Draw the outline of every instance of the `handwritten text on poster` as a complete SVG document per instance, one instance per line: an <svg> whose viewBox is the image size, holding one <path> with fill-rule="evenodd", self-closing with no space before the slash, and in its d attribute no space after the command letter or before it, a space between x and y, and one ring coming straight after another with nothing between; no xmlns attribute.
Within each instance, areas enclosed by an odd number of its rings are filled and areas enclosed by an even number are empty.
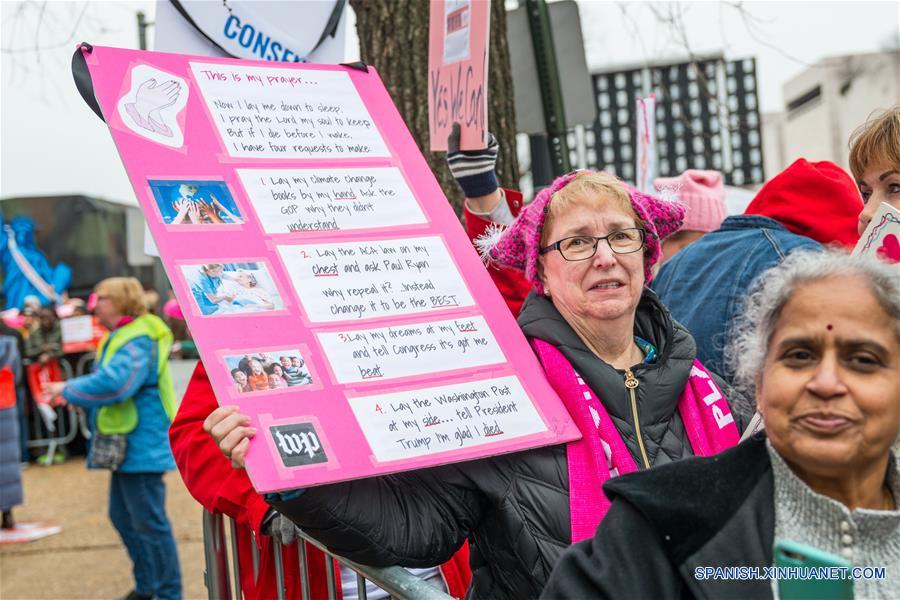
<svg viewBox="0 0 900 600"><path fill-rule="evenodd" d="M360 229L424 223L426 219L398 169L393 167L378 168L336 169L237 169L238 174L267 234L276 234L311 231Z"/></svg>
<svg viewBox="0 0 900 600"><path fill-rule="evenodd" d="M511 437L543 432L546 428L517 377L512 376L373 396L350 398L349 403L377 460L388 461L449 451L491 443Z"/></svg>
<svg viewBox="0 0 900 600"><path fill-rule="evenodd" d="M442 239L437 236L324 244L280 245L277 249L286 267L293 285L310 319L315 322L351 320L420 313L472 305L473 300Z"/></svg>
<svg viewBox="0 0 900 600"><path fill-rule="evenodd" d="M376 379L380 380L495 364L505 362L502 351L483 317L473 317L379 328L328 333L320 333L318 337L337 379L341 383L353 383Z"/></svg>
<svg viewBox="0 0 900 600"><path fill-rule="evenodd" d="M190 66L208 109L228 153L233 157L297 159L302 158L374 157L390 156L374 122L355 89L349 76L346 72L284 69L190 62Z"/></svg>

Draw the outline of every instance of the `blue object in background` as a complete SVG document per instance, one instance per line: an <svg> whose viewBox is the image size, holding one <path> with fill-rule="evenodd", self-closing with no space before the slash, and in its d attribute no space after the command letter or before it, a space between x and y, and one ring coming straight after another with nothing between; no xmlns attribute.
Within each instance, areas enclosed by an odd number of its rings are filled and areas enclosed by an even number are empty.
<svg viewBox="0 0 900 600"><path fill-rule="evenodd" d="M178 221L178 209L176 205L180 201L186 201L209 205L214 208L219 219L226 224L238 224L243 222L243 218L226 184L220 181L172 180L149 180L148 182L153 192L154 198L164 221L167 224L195 224L188 218ZM209 224L215 222L209 219L203 219L202 224Z"/></svg>
<svg viewBox="0 0 900 600"><path fill-rule="evenodd" d="M39 277L58 294L67 288L71 280L71 270L64 262L51 266L45 255L37 246L35 238L35 225L31 218L23 216L14 217L7 225L0 214L0 226L3 230L0 234L0 262L3 272L3 294L6 300L6 308L23 308L26 297L32 295L38 297L44 306L51 304L54 300L31 282L15 257L16 252L33 275Z"/></svg>

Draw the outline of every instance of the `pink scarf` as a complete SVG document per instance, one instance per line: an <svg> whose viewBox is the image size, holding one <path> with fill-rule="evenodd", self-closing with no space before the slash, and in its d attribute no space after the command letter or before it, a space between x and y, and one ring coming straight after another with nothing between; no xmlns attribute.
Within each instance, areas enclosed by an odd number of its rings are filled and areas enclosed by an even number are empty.
<svg viewBox="0 0 900 600"><path fill-rule="evenodd" d="M601 402L560 351L548 343L534 338L532 344L551 385L559 395L582 434L582 439L567 444L571 527L573 543L593 536L598 525L610 507L610 502L602 491L602 486L609 478L638 470L630 453ZM737 444L739 440L739 433L724 396L700 362L695 360L687 383L678 402L678 409L684 423L687 436L695 455L704 456L715 454Z"/></svg>

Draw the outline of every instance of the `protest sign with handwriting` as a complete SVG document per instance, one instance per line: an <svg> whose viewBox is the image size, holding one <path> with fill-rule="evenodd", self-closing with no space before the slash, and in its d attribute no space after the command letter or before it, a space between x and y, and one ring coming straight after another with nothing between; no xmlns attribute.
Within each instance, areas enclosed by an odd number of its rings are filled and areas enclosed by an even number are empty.
<svg viewBox="0 0 900 600"><path fill-rule="evenodd" d="M283 65L95 47L84 53L97 99L118 148L220 403L239 405L258 430L247 455L248 473L259 492L287 489L420 468L568 441L579 435L458 222L375 71L323 65Z"/></svg>
<svg viewBox="0 0 900 600"><path fill-rule="evenodd" d="M431 0L430 4L429 33L428 98L430 147L431 151L446 151L448 138L454 122L460 123L460 148L464 150L481 149L487 147L488 65L488 49L490 25L490 0Z"/></svg>

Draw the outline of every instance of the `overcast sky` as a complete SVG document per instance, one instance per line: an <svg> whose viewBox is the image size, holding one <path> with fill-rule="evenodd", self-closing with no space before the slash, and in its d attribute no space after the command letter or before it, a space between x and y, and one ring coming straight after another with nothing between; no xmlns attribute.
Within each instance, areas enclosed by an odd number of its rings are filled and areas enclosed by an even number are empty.
<svg viewBox="0 0 900 600"><path fill-rule="evenodd" d="M2 52L0 87L0 197L69 194L85 194L135 204L134 195L107 129L82 101L73 84L69 64L76 43L82 40L101 45L137 48L136 11L143 10L152 22L155 3L151 1L87 2L2 2ZM900 6L898 2L703 2L664 3L612 2L588 0L579 2L588 66L597 69L643 61L686 57L687 53L723 52L727 58L757 57L761 109L768 112L782 109L781 85L823 57L877 51L899 34ZM685 24L681 27L663 23L669 20ZM45 6L42 20L38 18L41 6Z"/></svg>

